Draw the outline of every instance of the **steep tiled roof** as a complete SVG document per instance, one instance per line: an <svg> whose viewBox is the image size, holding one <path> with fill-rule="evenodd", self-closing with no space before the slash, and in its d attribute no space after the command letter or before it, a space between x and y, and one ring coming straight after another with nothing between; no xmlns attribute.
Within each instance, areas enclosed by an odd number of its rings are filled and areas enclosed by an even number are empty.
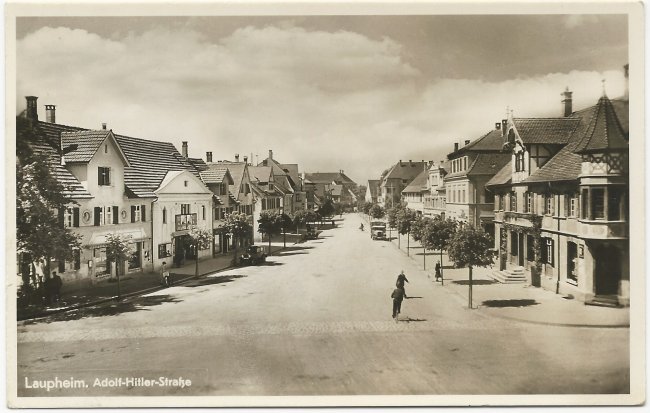
<svg viewBox="0 0 650 413"><path fill-rule="evenodd" d="M109 136L110 132L109 130L86 130L82 131L61 132L61 139L63 147L77 144L77 149L65 155L65 162L78 162L85 163L90 161L97 151L102 142Z"/></svg>
<svg viewBox="0 0 650 413"><path fill-rule="evenodd" d="M400 179L409 181L413 180L416 176L426 168L427 164L426 162L404 162L400 161L395 164L388 172L384 179Z"/></svg>
<svg viewBox="0 0 650 413"><path fill-rule="evenodd" d="M207 165L205 161L202 160L204 159L198 158L194 158L188 157L187 159L190 164L198 171L202 171L207 169Z"/></svg>
<svg viewBox="0 0 650 413"><path fill-rule="evenodd" d="M490 131L466 145L462 147L457 151L453 152L448 155L449 158L453 158L459 156L465 152L470 151L487 151L492 152L497 151L501 151L504 141L503 135L501 129L495 129Z"/></svg>
<svg viewBox="0 0 650 413"><path fill-rule="evenodd" d="M523 181L527 183L540 182L574 180L578 178L581 172L581 156L573 152L576 144L572 144L564 147L543 166Z"/></svg>
<svg viewBox="0 0 650 413"><path fill-rule="evenodd" d="M355 184L345 173L337 172L316 172L314 173L305 173L305 177L309 180L314 183L324 183L328 184L334 182L340 182L344 184Z"/></svg>
<svg viewBox="0 0 650 413"><path fill-rule="evenodd" d="M525 144L567 144L573 132L579 124L579 120L569 117L564 118L513 118L515 127L520 137Z"/></svg>
<svg viewBox="0 0 650 413"><path fill-rule="evenodd" d="M486 187L502 185L506 185L511 183L512 171L512 164L510 160L486 183Z"/></svg>
<svg viewBox="0 0 650 413"><path fill-rule="evenodd" d="M299 171L298 164L280 164L280 166L289 176L293 182L294 186L298 186L300 181Z"/></svg>
<svg viewBox="0 0 650 413"><path fill-rule="evenodd" d="M491 175L495 174L506 164L511 160L511 154L507 153L482 153L478 154L472 165L468 168L467 175Z"/></svg>
<svg viewBox="0 0 650 413"><path fill-rule="evenodd" d="M611 150L628 150L628 131L624 130L619 120L612 104L608 98L605 96L599 99L586 131L576 148L576 152L580 153L593 152L601 152Z"/></svg>
<svg viewBox="0 0 650 413"><path fill-rule="evenodd" d="M216 164L212 163L210 164L206 164L206 169L199 172L201 178L205 184L211 184L222 183L230 176L229 172L229 168L225 165L221 164Z"/></svg>
<svg viewBox="0 0 650 413"><path fill-rule="evenodd" d="M371 195L372 198L376 198L378 194L379 187L380 181L378 180L368 180L368 187L370 191Z"/></svg>
<svg viewBox="0 0 650 413"><path fill-rule="evenodd" d="M249 169L249 174L252 182L264 182L262 183L268 182L272 171L270 166L249 166L248 171Z"/></svg>
<svg viewBox="0 0 650 413"><path fill-rule="evenodd" d="M416 176L402 192L403 193L419 193L425 189L427 184L428 172L427 170L423 170L421 173Z"/></svg>

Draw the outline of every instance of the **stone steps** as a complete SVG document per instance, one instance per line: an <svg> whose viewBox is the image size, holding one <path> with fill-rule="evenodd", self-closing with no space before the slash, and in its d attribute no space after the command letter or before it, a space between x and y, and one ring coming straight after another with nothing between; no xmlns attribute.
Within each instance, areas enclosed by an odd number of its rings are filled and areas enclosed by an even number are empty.
<svg viewBox="0 0 650 413"><path fill-rule="evenodd" d="M621 307L617 296L613 295L602 295L600 296L596 296L590 300L586 301L585 304L594 306L609 307L616 308Z"/></svg>
<svg viewBox="0 0 650 413"><path fill-rule="evenodd" d="M490 276L497 281L505 284L526 283L527 281L525 271L523 267L517 267L501 271L493 271Z"/></svg>

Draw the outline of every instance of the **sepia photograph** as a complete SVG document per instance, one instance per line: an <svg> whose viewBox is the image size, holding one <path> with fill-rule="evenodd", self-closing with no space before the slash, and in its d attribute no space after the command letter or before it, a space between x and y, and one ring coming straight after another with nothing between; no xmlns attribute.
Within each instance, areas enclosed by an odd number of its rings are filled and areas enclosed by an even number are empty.
<svg viewBox="0 0 650 413"><path fill-rule="evenodd" d="M639 405L645 402L645 377L644 8L636 2L535 3L486 2L447 4L430 1L401 4L304 3L8 3L5 9L6 69L5 135L7 400L10 407L122 407Z"/></svg>

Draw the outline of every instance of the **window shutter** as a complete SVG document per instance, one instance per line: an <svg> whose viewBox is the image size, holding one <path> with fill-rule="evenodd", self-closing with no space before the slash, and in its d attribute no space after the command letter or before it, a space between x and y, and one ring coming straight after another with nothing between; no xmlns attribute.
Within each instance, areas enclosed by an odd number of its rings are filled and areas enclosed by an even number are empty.
<svg viewBox="0 0 650 413"><path fill-rule="evenodd" d="M113 224L118 224L119 222L119 210L118 206L113 206L112 209L113 220Z"/></svg>
<svg viewBox="0 0 650 413"><path fill-rule="evenodd" d="M102 167L98 167L98 185L103 185L103 174Z"/></svg>
<svg viewBox="0 0 650 413"><path fill-rule="evenodd" d="M96 226L100 226L101 208L102 207L94 207L94 225Z"/></svg>
<svg viewBox="0 0 650 413"><path fill-rule="evenodd" d="M73 210L73 227L79 227L79 215L80 211L78 207L74 207Z"/></svg>
<svg viewBox="0 0 650 413"><path fill-rule="evenodd" d="M549 263L552 265L554 265L554 241L553 239L549 239L550 255L549 259Z"/></svg>
<svg viewBox="0 0 650 413"><path fill-rule="evenodd" d="M146 221L146 205L141 205L141 221L144 222Z"/></svg>
<svg viewBox="0 0 650 413"><path fill-rule="evenodd" d="M543 263L547 263L548 262L547 255L547 248L546 244L547 240L546 238L541 238L540 242L542 243L540 250L541 254L541 260Z"/></svg>
<svg viewBox="0 0 650 413"><path fill-rule="evenodd" d="M134 223L135 221L135 216L136 208L135 206L131 206L131 222Z"/></svg>

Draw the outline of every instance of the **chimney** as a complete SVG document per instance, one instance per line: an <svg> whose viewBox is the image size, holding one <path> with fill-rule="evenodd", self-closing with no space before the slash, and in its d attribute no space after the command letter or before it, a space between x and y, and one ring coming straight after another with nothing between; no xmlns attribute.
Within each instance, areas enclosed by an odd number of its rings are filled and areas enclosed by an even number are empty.
<svg viewBox="0 0 650 413"><path fill-rule="evenodd" d="M413 164L412 160L409 160L409 165L412 166L413 166Z"/></svg>
<svg viewBox="0 0 650 413"><path fill-rule="evenodd" d="M55 116L55 105L45 105L46 113L46 122L51 123L56 123Z"/></svg>
<svg viewBox="0 0 650 413"><path fill-rule="evenodd" d="M467 146L470 142L470 140L465 140L465 146Z"/></svg>
<svg viewBox="0 0 650 413"><path fill-rule="evenodd" d="M454 145L454 152L458 151L459 147L459 143L457 142L455 142Z"/></svg>
<svg viewBox="0 0 650 413"><path fill-rule="evenodd" d="M630 64L628 63L627 62L623 68L625 75L625 99L629 100L630 98Z"/></svg>
<svg viewBox="0 0 650 413"><path fill-rule="evenodd" d="M186 141L182 141L182 149L181 153L183 157L187 159L188 157L188 142Z"/></svg>
<svg viewBox="0 0 650 413"><path fill-rule="evenodd" d="M273 158L273 151L271 150L269 150L269 154L268 158L272 160Z"/></svg>
<svg viewBox="0 0 650 413"><path fill-rule="evenodd" d="M496 130L500 130L501 128L501 123L497 122L495 124L495 128Z"/></svg>
<svg viewBox="0 0 650 413"><path fill-rule="evenodd" d="M249 163L247 162L248 160L248 156L244 156L243 158L244 164L245 164Z"/></svg>
<svg viewBox="0 0 650 413"><path fill-rule="evenodd" d="M212 152L211 151L207 151L209 152L206 152L206 162L210 163L213 162Z"/></svg>
<svg viewBox="0 0 650 413"><path fill-rule="evenodd" d="M400 158L399 163L400 168L402 165L402 161Z"/></svg>
<svg viewBox="0 0 650 413"><path fill-rule="evenodd" d="M235 154L235 162L239 162L239 154Z"/></svg>
<svg viewBox="0 0 650 413"><path fill-rule="evenodd" d="M102 123L102 130L106 130L107 129L107 125L106 123Z"/></svg>
<svg viewBox="0 0 650 413"><path fill-rule="evenodd" d="M26 114L27 119L34 121L38 121L37 101L38 97L34 96L26 96L27 105Z"/></svg>
<svg viewBox="0 0 650 413"><path fill-rule="evenodd" d="M565 98L562 100L564 112L564 117L569 117L572 113L572 92L570 92L568 87L566 87L565 91L561 95Z"/></svg>
<svg viewBox="0 0 650 413"><path fill-rule="evenodd" d="M501 128L504 134L505 134L507 127L507 119L502 119L501 124L502 124L502 128Z"/></svg>

